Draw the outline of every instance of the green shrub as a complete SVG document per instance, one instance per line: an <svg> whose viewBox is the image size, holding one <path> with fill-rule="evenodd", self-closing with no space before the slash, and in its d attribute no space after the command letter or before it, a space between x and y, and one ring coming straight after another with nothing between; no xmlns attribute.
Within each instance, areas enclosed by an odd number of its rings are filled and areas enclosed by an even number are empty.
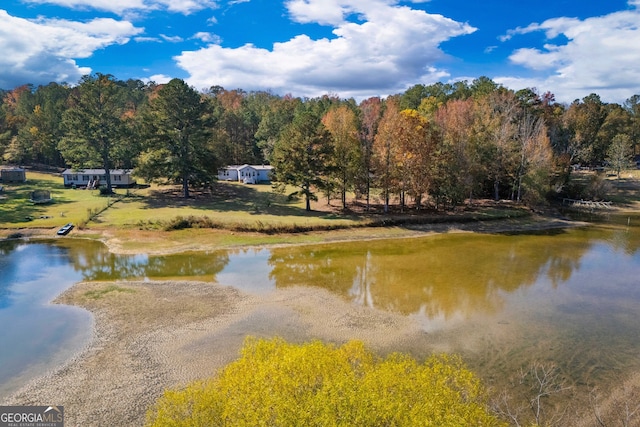
<svg viewBox="0 0 640 427"><path fill-rule="evenodd" d="M109 196L113 194L113 191L111 191L105 186L101 186L99 189L99 194L102 196Z"/></svg>
<svg viewBox="0 0 640 427"><path fill-rule="evenodd" d="M193 383L181 390L167 390L147 416L147 426L427 426L490 426L505 425L488 412L481 383L464 365L459 357L442 355L432 357L420 364L406 355L394 354L384 359L376 357L356 340L337 348L317 341L302 345L288 344L281 339L259 340L249 338L246 342L240 359L230 364L213 379Z"/></svg>

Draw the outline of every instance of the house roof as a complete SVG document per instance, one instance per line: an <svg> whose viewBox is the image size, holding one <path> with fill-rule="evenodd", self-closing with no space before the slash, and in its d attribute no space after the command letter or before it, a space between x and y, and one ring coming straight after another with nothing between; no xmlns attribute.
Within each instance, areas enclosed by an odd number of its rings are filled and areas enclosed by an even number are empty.
<svg viewBox="0 0 640 427"><path fill-rule="evenodd" d="M83 169L77 170L71 169L67 169L61 173L64 175L98 175L105 174L105 169ZM131 173L131 170L127 169L110 169L110 175L127 175Z"/></svg>
<svg viewBox="0 0 640 427"><path fill-rule="evenodd" d="M230 165L223 168L221 169L224 170L236 170L240 171L247 168L252 168L256 170L272 170L274 166L268 165L251 165L246 164L242 165Z"/></svg>

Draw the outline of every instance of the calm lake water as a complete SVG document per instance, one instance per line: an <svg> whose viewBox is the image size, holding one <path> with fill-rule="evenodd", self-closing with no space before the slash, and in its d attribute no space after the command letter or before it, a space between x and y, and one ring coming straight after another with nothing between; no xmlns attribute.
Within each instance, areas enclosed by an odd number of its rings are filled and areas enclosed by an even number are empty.
<svg viewBox="0 0 640 427"><path fill-rule="evenodd" d="M395 312L414 318L431 337L432 350L457 352L487 379L502 377L535 360L556 363L571 383L588 386L618 381L640 366L640 216L608 217L604 223L583 229L556 230L537 234L453 234L407 239L301 246L273 249L203 252L164 256L126 256L109 254L100 243L60 238L47 243L0 242L0 398L28 379L45 371L85 345L91 333L91 317L81 309L47 304L60 292L79 280L149 280L175 278L216 282L254 293L269 292L277 288L302 285L326 288L353 303Z"/></svg>

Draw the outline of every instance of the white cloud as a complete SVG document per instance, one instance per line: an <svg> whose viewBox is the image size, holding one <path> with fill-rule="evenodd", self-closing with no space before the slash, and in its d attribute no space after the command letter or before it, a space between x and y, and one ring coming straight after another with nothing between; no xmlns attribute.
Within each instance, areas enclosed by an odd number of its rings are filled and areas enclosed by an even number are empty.
<svg viewBox="0 0 640 427"><path fill-rule="evenodd" d="M160 43L162 42L162 39L157 37L141 36L137 36L139 37L134 37L134 41L141 43L147 42Z"/></svg>
<svg viewBox="0 0 640 427"><path fill-rule="evenodd" d="M217 8L217 2L214 0L23 0L23 1L36 4L53 4L64 7L83 10L87 9L111 12L122 16L123 14L134 11L161 10L166 10L172 12L181 13L187 15L205 9L213 9Z"/></svg>
<svg viewBox="0 0 640 427"><path fill-rule="evenodd" d="M149 76L151 77L140 79L146 83L153 82L154 82L158 84L163 84L167 83L173 79L173 77L162 74L156 74L156 75Z"/></svg>
<svg viewBox="0 0 640 427"><path fill-rule="evenodd" d="M40 4L53 4L68 8L85 10L89 9L107 11L122 15L125 11L132 10L139 10L148 8L144 0L22 0L27 3Z"/></svg>
<svg viewBox="0 0 640 427"><path fill-rule="evenodd" d="M525 48L515 50L509 58L512 62L538 72L544 76L528 82L542 90L553 90L557 99L568 102L595 92L608 102L620 102L632 95L640 92L640 13L636 7L627 10L581 20L573 18L558 18L510 31L505 38L538 31L544 32L549 42L541 49ZM521 84L528 81L512 77L502 77L500 83ZM630 6L640 6L640 0L629 1ZM566 42L552 42L559 37L564 35Z"/></svg>
<svg viewBox="0 0 640 427"><path fill-rule="evenodd" d="M5 10L0 10L0 69L4 70L0 76L0 88L12 88L25 82L37 84L55 81L66 81L73 84L83 75L92 70L78 66L74 59L90 57L96 50L115 44L126 44L131 37L142 32L142 28L137 28L128 22L109 19L95 19L88 22L78 22L55 19L43 19L29 20L11 16Z"/></svg>
<svg viewBox="0 0 640 427"><path fill-rule="evenodd" d="M155 4L169 11L187 14L206 9L217 9L217 2L213 0L154 0L149 2L151 4Z"/></svg>
<svg viewBox="0 0 640 427"><path fill-rule="evenodd" d="M179 43L183 41L184 39L180 36L169 36L164 34L160 34L160 38L161 38L166 41L172 43Z"/></svg>
<svg viewBox="0 0 640 427"><path fill-rule="evenodd" d="M197 32L192 38L192 39L196 39L209 44L220 44L221 42L221 38L217 35L213 33L207 32Z"/></svg>
<svg viewBox="0 0 640 427"><path fill-rule="evenodd" d="M286 2L286 6L293 20L300 23L308 23L313 22L326 25L338 25L343 22L345 14L352 12L351 3L356 3L347 1L335 0L290 0Z"/></svg>
<svg viewBox="0 0 640 427"><path fill-rule="evenodd" d="M303 34L281 43L275 43L270 50L248 44L238 48L225 48L219 45L212 45L196 51L186 51L175 58L179 65L190 74L189 83L198 88L220 85L228 88L265 89L308 96L315 96L327 93L336 93L343 97L369 95L374 91L387 91L381 95L398 92L417 82L430 82L447 75L433 65L446 56L438 47L442 42L454 37L472 33L475 29L447 18L402 6L396 6L393 1L371 0L292 0L286 3L292 18L298 22L332 23L334 38L314 40ZM349 22L348 18L354 15L358 17L358 23Z"/></svg>

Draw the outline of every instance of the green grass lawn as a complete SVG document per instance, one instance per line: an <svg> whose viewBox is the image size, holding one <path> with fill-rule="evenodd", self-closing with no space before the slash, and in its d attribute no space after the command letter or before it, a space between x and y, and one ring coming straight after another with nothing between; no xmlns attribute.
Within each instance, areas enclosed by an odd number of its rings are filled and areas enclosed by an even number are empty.
<svg viewBox="0 0 640 427"><path fill-rule="evenodd" d="M61 175L34 172L28 171L26 183L19 183L3 184L4 188L0 196L0 228L51 228L58 227L70 222L77 224L87 220L89 210L95 211L105 208L108 202L107 198L101 197L99 191L77 190L65 188L63 184L63 179ZM31 192L36 190L48 190L52 198L51 202L44 204L36 204L31 201Z"/></svg>
<svg viewBox="0 0 640 427"><path fill-rule="evenodd" d="M71 222L83 228L95 229L112 228L159 228L177 217L205 217L213 222L228 226L245 225L256 228L263 226L288 226L292 225L309 226L346 226L356 224L364 220L358 216L344 215L333 212L305 212L303 200L289 200L286 195L274 193L270 185L247 185L236 183L217 182L210 192L194 192L189 199L182 198L178 188L167 186L153 186L135 189L115 189L116 194L110 197L101 196L98 190L65 189L61 175L27 171L27 183L6 185L0 199L0 228L55 228ZM46 204L35 204L29 199L33 190L49 190L53 200Z"/></svg>
<svg viewBox="0 0 640 427"><path fill-rule="evenodd" d="M100 215L92 226L98 226L102 223L120 227L160 228L177 217L189 217L204 218L225 228L231 228L241 225L256 229L262 226L288 226L294 224L312 226L337 225L354 225L363 219L356 216L342 215L331 212L305 211L303 202L298 200L288 200L285 195L274 193L270 185L246 185L238 183L219 182L215 184L211 190L206 192L194 192L189 200L181 197L176 188L153 186L147 189L132 190L128 197L123 197Z"/></svg>

